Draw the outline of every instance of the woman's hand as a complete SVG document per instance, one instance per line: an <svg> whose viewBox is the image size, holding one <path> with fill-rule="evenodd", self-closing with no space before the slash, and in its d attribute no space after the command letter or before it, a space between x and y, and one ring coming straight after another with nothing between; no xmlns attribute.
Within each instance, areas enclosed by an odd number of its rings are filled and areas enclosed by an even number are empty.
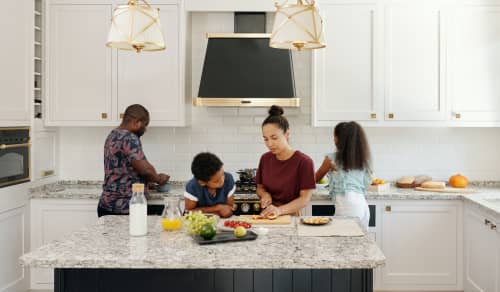
<svg viewBox="0 0 500 292"><path fill-rule="evenodd" d="M269 193L265 193L261 195L260 203L262 208L265 209L272 204L272 198Z"/></svg>
<svg viewBox="0 0 500 292"><path fill-rule="evenodd" d="M265 219L266 218L271 215L275 215L276 217L281 215L281 211L278 206L270 205L261 212L261 217L262 215Z"/></svg>

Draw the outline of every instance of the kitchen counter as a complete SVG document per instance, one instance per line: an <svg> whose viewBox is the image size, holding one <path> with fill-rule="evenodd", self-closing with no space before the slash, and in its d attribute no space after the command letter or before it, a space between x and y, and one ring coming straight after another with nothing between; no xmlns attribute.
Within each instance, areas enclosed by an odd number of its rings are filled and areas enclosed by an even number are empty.
<svg viewBox="0 0 500 292"><path fill-rule="evenodd" d="M419 191L412 189L403 189L392 186L389 192L383 194L367 193L367 200L375 201L378 200L464 200L476 205L490 214L494 216L500 216L500 183L496 182L481 182L473 184L469 187L477 192L460 194L458 193L443 193ZM60 181L60 182L44 185L30 190L29 198L34 199L98 199L102 191L102 182L98 181ZM148 200L153 201L160 201L166 197L182 197L183 195L185 182L171 182L172 187L169 193L153 191L148 195ZM319 187L314 193L312 197L312 201L327 201L331 200L326 187ZM254 194L235 194L235 198L244 199L257 199L258 197Z"/></svg>
<svg viewBox="0 0 500 292"><path fill-rule="evenodd" d="M62 240L52 242L22 257L20 262L24 265L40 268L159 268L180 269L189 268L210 269L214 268L221 269L247 268L252 269L319 269L324 268L329 269L374 268L384 263L385 257L374 241L367 236L357 237L298 237L296 226L290 227L270 226L268 234L259 236L255 241L245 241L221 244L199 245L183 231L167 232L162 230L159 216L148 216L148 235L144 237L130 237L128 231L128 216L105 216L100 218L96 224L70 234Z"/></svg>
<svg viewBox="0 0 500 292"><path fill-rule="evenodd" d="M38 268L55 268L55 292L72 291L78 287L82 291L106 291L111 287L118 291L189 291L244 291L238 289L237 285L267 285L266 291L292 291L282 287L294 287L294 291L301 291L300 287L308 287L329 283L327 289L322 288L318 291L335 291L342 290L343 285L352 285L352 292L372 292L373 269L385 263L385 258L380 249L372 239L366 235L359 237L299 237L295 225L283 227L271 226L268 234L259 236L257 240L207 245L199 245L183 231L170 232L162 231L159 216L148 216L148 235L144 237L130 237L128 233L128 216L104 216L94 225L70 234L61 240L50 243L22 256L20 260L22 265ZM148 288L133 286L139 283L147 283ZM254 291L262 291L259 287Z"/></svg>

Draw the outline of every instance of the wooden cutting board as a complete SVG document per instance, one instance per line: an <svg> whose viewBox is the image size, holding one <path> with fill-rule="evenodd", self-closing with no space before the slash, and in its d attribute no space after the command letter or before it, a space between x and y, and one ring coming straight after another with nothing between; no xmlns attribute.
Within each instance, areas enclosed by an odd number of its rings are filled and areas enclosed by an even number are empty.
<svg viewBox="0 0 500 292"><path fill-rule="evenodd" d="M287 225L292 223L292 218L290 215L286 215L280 216L277 218L273 220L267 219L255 219L251 218L255 215L240 215L238 219L247 222L251 224L262 224L271 225L269 224L278 225Z"/></svg>
<svg viewBox="0 0 500 292"><path fill-rule="evenodd" d="M477 191L475 189L463 188L450 188L438 189L428 188L416 187L415 189L419 191L435 192L448 193L473 193Z"/></svg>

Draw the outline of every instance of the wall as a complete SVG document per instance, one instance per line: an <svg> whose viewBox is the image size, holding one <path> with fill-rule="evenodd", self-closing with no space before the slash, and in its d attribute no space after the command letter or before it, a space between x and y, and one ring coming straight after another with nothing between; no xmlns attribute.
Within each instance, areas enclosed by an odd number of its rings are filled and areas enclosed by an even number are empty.
<svg viewBox="0 0 500 292"><path fill-rule="evenodd" d="M455 172L460 172L474 180L500 180L500 155L496 155L496 150L500 144L500 129L492 128L366 128L367 134L372 148L374 171L378 177L393 180L403 175L428 174L438 179L445 179ZM201 151L211 151L219 155L225 164L225 169L232 172L241 168L256 167L261 154L266 151L260 132L260 125L266 115L266 108L191 108L191 126L183 128L150 128L143 138L143 144L147 157L159 171L170 173L173 180L186 180L190 178L190 165L193 155ZM291 124L291 143L294 148L299 149L312 157L317 168L325 153L333 151L332 140L332 128L312 128L311 123L311 52L293 54L297 94L301 99L301 108L285 109L285 113ZM111 128L60 128L60 173L62 179L103 179L102 157L104 140ZM191 19L191 34L188 42L191 52L191 58L188 62L188 73L191 78L187 78L187 96L197 93L206 44L205 32L233 32L233 13L193 13ZM272 20L269 16L268 28Z"/></svg>

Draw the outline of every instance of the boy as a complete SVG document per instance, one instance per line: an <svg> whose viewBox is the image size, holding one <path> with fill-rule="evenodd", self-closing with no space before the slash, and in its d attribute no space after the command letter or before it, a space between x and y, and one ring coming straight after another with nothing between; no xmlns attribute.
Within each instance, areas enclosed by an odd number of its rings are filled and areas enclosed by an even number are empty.
<svg viewBox="0 0 500 292"><path fill-rule="evenodd" d="M223 168L223 164L218 157L211 153L204 152L196 155L193 160L191 168L194 178L188 182L184 193L185 201L185 206L186 212L196 210L200 210L204 213L211 213L216 214L223 218L232 216L233 196L235 189L235 185L234 180L231 174L224 172Z"/></svg>

